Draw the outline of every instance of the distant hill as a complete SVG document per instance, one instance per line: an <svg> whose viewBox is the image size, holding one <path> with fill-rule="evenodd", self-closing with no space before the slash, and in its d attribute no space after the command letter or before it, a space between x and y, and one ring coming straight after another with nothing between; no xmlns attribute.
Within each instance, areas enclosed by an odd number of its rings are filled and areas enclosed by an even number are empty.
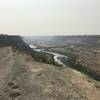
<svg viewBox="0 0 100 100"><path fill-rule="evenodd" d="M53 39L54 44L55 44L59 45L57 44L61 45L72 44L79 45L77 44L86 45L96 46L100 44L100 36L96 35L90 36L86 35L88 36L55 36Z"/></svg>
<svg viewBox="0 0 100 100"><path fill-rule="evenodd" d="M34 44L40 47L42 46L43 47L58 46L62 46L71 44L76 45L80 45L85 46L83 45L88 46L99 46L100 42L100 36L98 35L94 35L90 36L86 35L87 36L45 36L41 37L43 36L35 37L36 36L30 37L23 37L23 39L26 43L30 44Z"/></svg>

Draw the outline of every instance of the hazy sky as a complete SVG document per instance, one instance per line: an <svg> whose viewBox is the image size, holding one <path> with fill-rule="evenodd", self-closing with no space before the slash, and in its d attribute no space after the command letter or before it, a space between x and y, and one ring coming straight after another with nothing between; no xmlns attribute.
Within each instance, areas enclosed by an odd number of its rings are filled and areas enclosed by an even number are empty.
<svg viewBox="0 0 100 100"><path fill-rule="evenodd" d="M0 0L0 33L18 34L25 35L42 35L50 34L48 35L59 34L67 34L65 35L74 34L100 34L100 0Z"/></svg>

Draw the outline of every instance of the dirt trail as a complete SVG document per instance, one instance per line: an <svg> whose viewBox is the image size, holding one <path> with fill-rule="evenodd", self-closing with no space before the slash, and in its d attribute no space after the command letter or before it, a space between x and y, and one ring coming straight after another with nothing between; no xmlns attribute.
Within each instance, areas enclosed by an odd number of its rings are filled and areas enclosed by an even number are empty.
<svg viewBox="0 0 100 100"><path fill-rule="evenodd" d="M28 55L17 53L15 54L13 53L11 48L9 47L5 47L7 48L0 48L0 100L99 100L100 96L100 88L96 89L94 83L91 79L91 83L86 77L78 75L69 69L68 68L62 69L56 66L51 65L42 63L36 62ZM94 96L91 95L95 94L94 95Z"/></svg>

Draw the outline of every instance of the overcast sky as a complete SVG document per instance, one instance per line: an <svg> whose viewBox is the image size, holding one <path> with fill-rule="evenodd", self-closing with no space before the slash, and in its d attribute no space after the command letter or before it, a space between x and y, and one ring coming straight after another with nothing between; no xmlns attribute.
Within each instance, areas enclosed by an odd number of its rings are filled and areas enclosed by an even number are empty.
<svg viewBox="0 0 100 100"><path fill-rule="evenodd" d="M58 34L56 35L62 34L60 35L67 34L65 35L74 34L100 34L100 0L0 0L0 33L18 34L23 35L53 35Z"/></svg>

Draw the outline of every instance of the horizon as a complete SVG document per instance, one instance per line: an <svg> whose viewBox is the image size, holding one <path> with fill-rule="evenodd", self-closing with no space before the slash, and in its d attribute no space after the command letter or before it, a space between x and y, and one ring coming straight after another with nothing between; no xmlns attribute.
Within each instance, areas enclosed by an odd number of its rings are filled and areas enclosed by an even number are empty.
<svg viewBox="0 0 100 100"><path fill-rule="evenodd" d="M20 35L16 34L8 34L0 33L0 35L9 36L16 36L29 37L48 37L61 36L100 36L100 34L76 34L64 35L60 35L62 34L58 35L22 35L18 34Z"/></svg>
<svg viewBox="0 0 100 100"><path fill-rule="evenodd" d="M78 33L70 34L47 34L49 33L45 34L27 34L29 33L25 34L21 33L18 34L14 33L16 34L12 33L14 34L8 33L2 33L0 34L7 35L13 35L26 36L78 36L82 35L80 36L89 35L89 36L93 35L91 36L96 35L100 35L100 33L96 34L97 33L84 33L76 34Z"/></svg>

